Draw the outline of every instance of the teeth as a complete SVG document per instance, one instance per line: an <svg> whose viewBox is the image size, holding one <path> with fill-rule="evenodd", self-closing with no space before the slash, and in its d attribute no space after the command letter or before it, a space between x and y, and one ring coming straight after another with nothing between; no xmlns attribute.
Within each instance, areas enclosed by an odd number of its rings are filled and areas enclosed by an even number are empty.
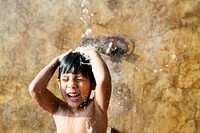
<svg viewBox="0 0 200 133"><path fill-rule="evenodd" d="M78 94L68 94L69 96L74 97L80 95Z"/></svg>

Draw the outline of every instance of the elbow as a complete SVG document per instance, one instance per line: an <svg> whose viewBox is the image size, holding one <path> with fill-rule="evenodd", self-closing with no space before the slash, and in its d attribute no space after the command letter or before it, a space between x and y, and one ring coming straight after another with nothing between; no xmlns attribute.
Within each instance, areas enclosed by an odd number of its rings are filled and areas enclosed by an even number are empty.
<svg viewBox="0 0 200 133"><path fill-rule="evenodd" d="M29 86L29 92L32 97L34 97L36 90L37 87L36 86L32 81Z"/></svg>

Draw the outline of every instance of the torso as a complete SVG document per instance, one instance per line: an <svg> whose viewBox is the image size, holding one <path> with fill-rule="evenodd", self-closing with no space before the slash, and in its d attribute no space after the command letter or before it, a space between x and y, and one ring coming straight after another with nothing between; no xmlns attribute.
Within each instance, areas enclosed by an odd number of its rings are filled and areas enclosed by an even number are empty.
<svg viewBox="0 0 200 133"><path fill-rule="evenodd" d="M67 105L63 103L60 104L58 110L53 116L57 129L57 133L106 133L107 125L107 112L103 112L97 105L95 105L94 101L91 101L88 105L80 109L74 113L67 108Z"/></svg>

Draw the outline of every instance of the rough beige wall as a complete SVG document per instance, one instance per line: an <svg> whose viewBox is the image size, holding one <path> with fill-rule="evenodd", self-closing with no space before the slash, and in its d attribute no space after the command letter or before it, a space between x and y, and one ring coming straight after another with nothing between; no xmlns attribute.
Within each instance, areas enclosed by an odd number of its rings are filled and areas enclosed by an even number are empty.
<svg viewBox="0 0 200 133"><path fill-rule="evenodd" d="M132 43L132 51L128 56L124 56L119 63L110 60L110 57L104 56L111 70L113 81L113 90L109 113L109 126L126 133L200 133L200 5L200 0L100 0L96 1L91 1L91 11L94 15L91 20L90 25L94 35L112 35L117 33L121 34ZM81 13L82 9L80 5L82 0L43 0L38 1L22 0L0 0L0 81L0 132L32 132L55 132L55 126L52 118L33 102L28 92L28 85L39 70L43 67L55 56L70 48L75 48L80 40L85 27L80 22ZM60 97L54 77L49 86Z"/></svg>

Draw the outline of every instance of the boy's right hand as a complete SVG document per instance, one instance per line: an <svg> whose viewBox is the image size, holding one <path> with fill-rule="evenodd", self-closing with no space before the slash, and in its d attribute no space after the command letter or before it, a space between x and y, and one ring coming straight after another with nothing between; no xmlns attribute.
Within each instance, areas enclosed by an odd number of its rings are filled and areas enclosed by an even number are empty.
<svg viewBox="0 0 200 133"><path fill-rule="evenodd" d="M62 54L58 57L59 62L61 62L61 61L64 57L70 53L72 53L74 51L71 49L66 52Z"/></svg>

